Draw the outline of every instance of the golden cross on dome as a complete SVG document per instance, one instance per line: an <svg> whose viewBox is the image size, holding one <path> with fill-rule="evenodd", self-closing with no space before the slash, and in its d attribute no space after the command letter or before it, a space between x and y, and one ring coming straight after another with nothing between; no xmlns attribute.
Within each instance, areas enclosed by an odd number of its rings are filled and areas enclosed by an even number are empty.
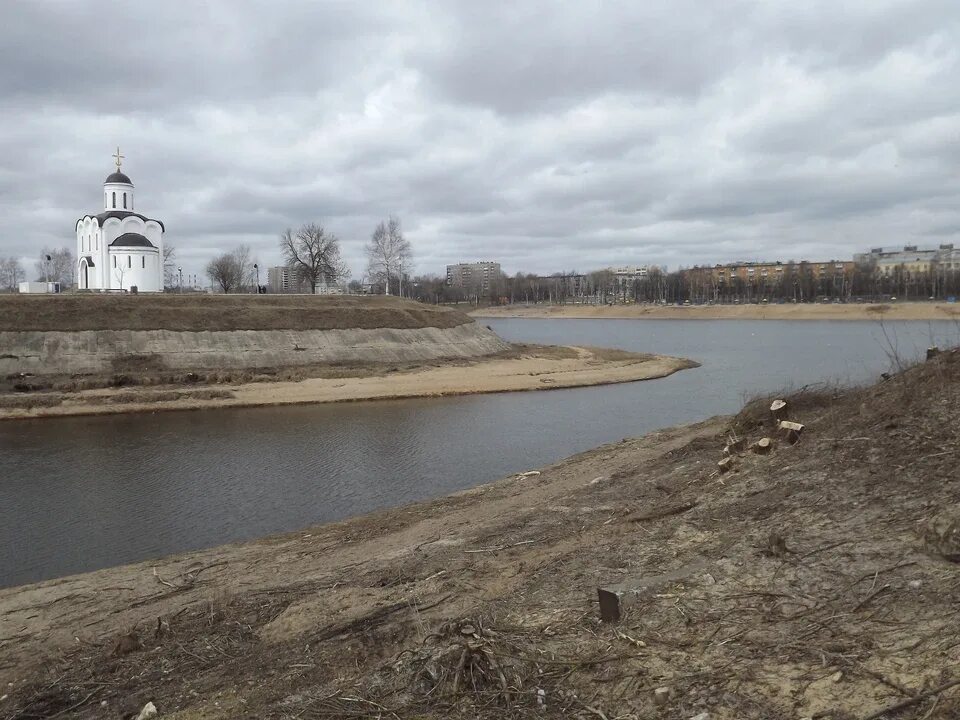
<svg viewBox="0 0 960 720"><path fill-rule="evenodd" d="M120 149L118 145L116 153L113 156L115 159L117 170L119 172L121 168L121 163L122 159L125 159L125 156L120 154Z"/></svg>

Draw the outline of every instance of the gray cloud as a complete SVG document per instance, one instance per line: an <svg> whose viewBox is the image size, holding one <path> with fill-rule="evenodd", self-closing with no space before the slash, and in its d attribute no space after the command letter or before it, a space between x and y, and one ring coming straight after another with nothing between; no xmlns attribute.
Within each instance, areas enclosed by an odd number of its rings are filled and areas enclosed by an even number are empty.
<svg viewBox="0 0 960 720"><path fill-rule="evenodd" d="M960 7L952 0L886 0L783 2L680 0L647 2L400 3L218 2L195 4L48 2L9 2L0 9L0 207L0 255L17 255L30 265L42 245L73 245L73 221L99 206L101 184L118 143L137 187L138 209L163 219L186 272L200 272L210 255L245 241L265 265L279 261L275 238L285 227L319 219L340 236L355 275L363 269L362 246L378 219L398 213L417 253L417 272L442 273L444 263L477 258L500 260L507 272L586 269L622 262L688 265L739 259L840 257L870 246L949 241L960 227L960 85Z"/></svg>

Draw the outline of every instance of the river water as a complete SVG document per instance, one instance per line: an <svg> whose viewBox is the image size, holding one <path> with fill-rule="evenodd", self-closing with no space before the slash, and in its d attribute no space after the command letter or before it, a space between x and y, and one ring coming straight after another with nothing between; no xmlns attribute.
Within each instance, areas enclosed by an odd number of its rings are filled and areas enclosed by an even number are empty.
<svg viewBox="0 0 960 720"><path fill-rule="evenodd" d="M863 383L891 367L890 356L913 360L930 344L957 344L960 332L953 322L920 323L728 321L482 319L507 340L558 344L582 344L683 356L702 362L702 367L659 380L592 388L433 399L0 422L0 586L8 586L291 530L445 494L548 463L604 443L737 410L750 395L821 382Z"/></svg>

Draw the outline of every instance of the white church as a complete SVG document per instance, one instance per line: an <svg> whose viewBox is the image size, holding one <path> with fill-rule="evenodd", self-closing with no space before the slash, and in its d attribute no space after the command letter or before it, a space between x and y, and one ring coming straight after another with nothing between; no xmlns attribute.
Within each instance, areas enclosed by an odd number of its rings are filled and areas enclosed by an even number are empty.
<svg viewBox="0 0 960 720"><path fill-rule="evenodd" d="M77 254L77 286L79 290L155 292L162 292L164 288L163 249L164 226L162 222L135 212L134 187L129 177L121 171L121 156L118 148L115 157L117 169L106 178L103 187L103 212L84 216L76 222Z"/></svg>

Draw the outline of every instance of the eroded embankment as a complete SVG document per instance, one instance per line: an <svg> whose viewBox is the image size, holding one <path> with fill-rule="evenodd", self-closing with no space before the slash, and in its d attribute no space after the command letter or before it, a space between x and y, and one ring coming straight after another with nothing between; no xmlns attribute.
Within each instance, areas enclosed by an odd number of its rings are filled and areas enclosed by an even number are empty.
<svg viewBox="0 0 960 720"><path fill-rule="evenodd" d="M49 382L42 379L21 381L18 386L61 386L73 389L20 392L0 394L0 420L5 419L177 410L394 399L554 389L638 381L663 377L698 364L681 358L591 348L515 345L498 354L391 363L317 365L267 374L216 372L204 375L189 373L194 382L188 385L165 385L160 382L171 374L146 372L121 376L127 385L152 385L156 387L99 387L95 389L76 389L76 383L96 382L90 379Z"/></svg>
<svg viewBox="0 0 960 720"><path fill-rule="evenodd" d="M960 652L955 631L960 592L957 503L960 498L960 353L951 352L869 389L808 393L787 399L792 419L806 426L795 445L779 441L766 401L751 404L743 413L611 445L455 496L264 540L0 591L0 680L8 697L0 710L16 718L125 716L152 700L166 718L295 717L554 717L691 718L707 712L710 720L801 718L957 717L960 713ZM717 462L733 433L750 443L767 435L778 441L768 454L735 453L732 470L720 475ZM625 614L618 623L601 623L597 606L597 586L625 589Z"/></svg>
<svg viewBox="0 0 960 720"><path fill-rule="evenodd" d="M361 362L375 359L381 363L426 361L448 358L475 358L506 351L510 346L485 327L471 321L451 327L305 330L248 330L208 331L134 330L37 331L0 332L0 375L22 374L51 375L98 374L177 370L189 371L281 367Z"/></svg>

